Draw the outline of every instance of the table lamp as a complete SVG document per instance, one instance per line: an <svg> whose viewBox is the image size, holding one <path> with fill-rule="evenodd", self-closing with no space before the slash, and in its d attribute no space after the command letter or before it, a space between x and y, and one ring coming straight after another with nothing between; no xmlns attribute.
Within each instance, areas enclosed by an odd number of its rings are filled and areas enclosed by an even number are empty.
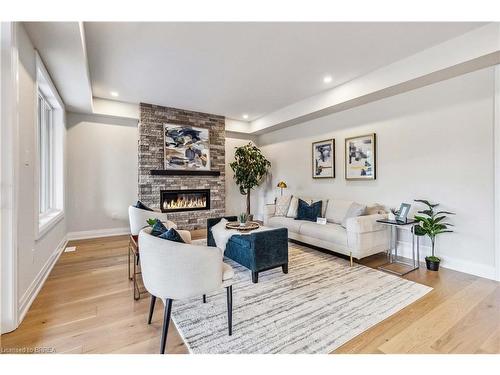
<svg viewBox="0 0 500 375"><path fill-rule="evenodd" d="M286 182L282 181L280 181L277 185L277 187L281 189L281 196L283 196L283 189L286 189L287 187L287 186Z"/></svg>

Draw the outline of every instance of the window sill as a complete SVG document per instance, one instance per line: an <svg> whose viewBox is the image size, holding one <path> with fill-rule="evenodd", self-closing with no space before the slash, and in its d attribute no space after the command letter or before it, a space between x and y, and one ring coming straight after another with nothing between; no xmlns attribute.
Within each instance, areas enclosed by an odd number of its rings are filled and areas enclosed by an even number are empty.
<svg viewBox="0 0 500 375"><path fill-rule="evenodd" d="M39 215L38 226L38 231L36 239L40 239L43 236L59 222L63 219L64 215L64 211L55 209Z"/></svg>

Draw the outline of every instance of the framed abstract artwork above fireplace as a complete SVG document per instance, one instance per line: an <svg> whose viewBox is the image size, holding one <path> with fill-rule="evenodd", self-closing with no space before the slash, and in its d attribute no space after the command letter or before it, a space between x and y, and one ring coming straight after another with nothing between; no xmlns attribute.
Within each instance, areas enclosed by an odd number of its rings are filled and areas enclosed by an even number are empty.
<svg viewBox="0 0 500 375"><path fill-rule="evenodd" d="M186 125L166 124L164 126L164 166L166 170L178 170L205 171L210 170L210 152L209 129Z"/></svg>

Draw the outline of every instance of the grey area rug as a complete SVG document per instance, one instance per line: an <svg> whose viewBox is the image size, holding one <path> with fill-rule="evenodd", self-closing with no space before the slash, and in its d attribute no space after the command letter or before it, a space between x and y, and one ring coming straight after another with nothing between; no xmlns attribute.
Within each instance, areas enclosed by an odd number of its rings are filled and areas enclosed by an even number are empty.
<svg viewBox="0 0 500 375"><path fill-rule="evenodd" d="M229 259L225 259L235 270L235 281L233 285L233 336L228 336L227 325L226 294L224 289L207 295L207 304L202 304L202 297L181 301L173 301L172 318L191 353L329 353L356 336L402 309L428 293L432 288L360 265L349 266L348 261L329 254L325 254L306 247L289 243L289 274L283 274L280 268L260 273L258 284L252 284L250 271Z"/></svg>

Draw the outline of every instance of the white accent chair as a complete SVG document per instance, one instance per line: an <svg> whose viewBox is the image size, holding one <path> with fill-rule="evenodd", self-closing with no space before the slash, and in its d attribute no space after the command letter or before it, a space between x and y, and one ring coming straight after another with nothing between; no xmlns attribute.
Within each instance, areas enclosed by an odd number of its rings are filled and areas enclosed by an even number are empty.
<svg viewBox="0 0 500 375"><path fill-rule="evenodd" d="M172 228L177 229L177 225L173 222L168 220L167 214L162 212L156 211L150 211L137 208L133 206L129 206L128 213L129 211L129 219L130 225L131 235L136 236L139 234L140 230L148 226L147 221L149 219L157 219L164 223L168 229Z"/></svg>
<svg viewBox="0 0 500 375"><path fill-rule="evenodd" d="M227 293L228 332L232 336L232 280L234 273L232 267L224 263L221 251L213 247L192 245L188 243L180 243L156 237L151 235L151 228L144 228L139 234L139 245L141 249L140 261L145 288L151 295L151 300L148 323L151 324L156 298L160 298L164 304L164 314L160 353L164 354L165 350L173 300L186 299L202 295L204 303L206 300L206 294L225 286Z"/></svg>
<svg viewBox="0 0 500 375"><path fill-rule="evenodd" d="M134 206L129 206L128 212L129 214L129 221L131 234L129 239L128 258L128 279L133 281L134 300L139 300L142 293L137 282L137 275L141 274L136 270L139 263L139 256L138 235L140 230L148 226L147 221L149 219L156 219L161 221L168 229L172 228L177 229L177 225L173 222L167 219L167 214L162 212L140 209ZM189 243L190 241L190 233L186 231L180 236L189 236ZM133 270L131 273L131 255L133 259Z"/></svg>

